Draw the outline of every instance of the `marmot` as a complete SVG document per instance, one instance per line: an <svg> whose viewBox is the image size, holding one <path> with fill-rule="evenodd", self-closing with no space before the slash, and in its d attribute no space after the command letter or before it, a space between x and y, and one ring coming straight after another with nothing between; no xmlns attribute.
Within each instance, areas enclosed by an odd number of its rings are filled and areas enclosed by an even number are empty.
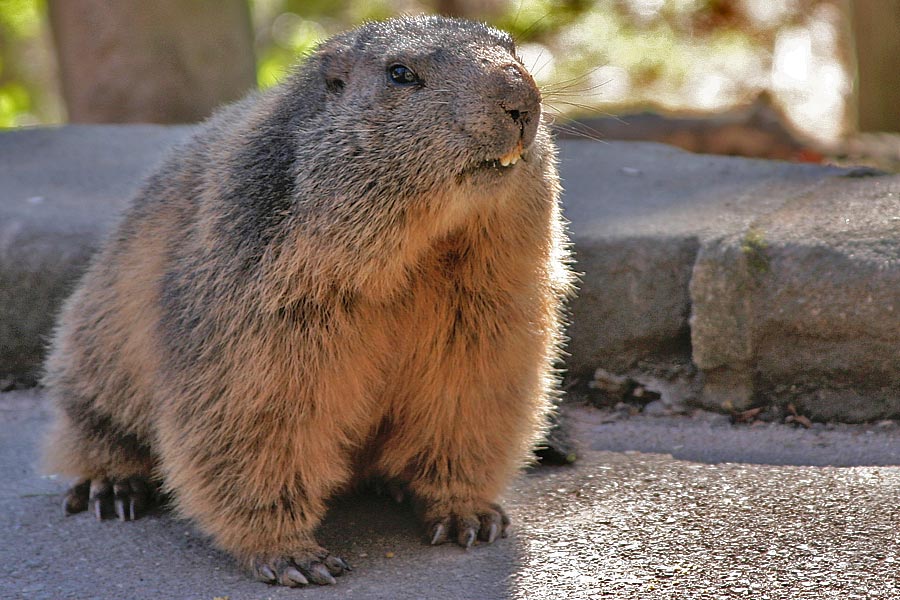
<svg viewBox="0 0 900 600"><path fill-rule="evenodd" d="M150 176L64 307L46 365L45 386L59 410L46 452L48 469L77 479L63 502L67 514L86 509L130 521L146 508L152 483L159 482L174 506L263 581L291 586L330 583L350 567L318 545L313 535L330 497L360 481L377 478L403 487L415 501L432 545L451 540L465 547L503 537L508 520L495 500L541 433L557 380L554 363L560 353L562 304L572 285L553 142L541 115L541 94L520 60L510 35L479 23L431 16L372 22L323 42L283 84L219 111Z"/></svg>

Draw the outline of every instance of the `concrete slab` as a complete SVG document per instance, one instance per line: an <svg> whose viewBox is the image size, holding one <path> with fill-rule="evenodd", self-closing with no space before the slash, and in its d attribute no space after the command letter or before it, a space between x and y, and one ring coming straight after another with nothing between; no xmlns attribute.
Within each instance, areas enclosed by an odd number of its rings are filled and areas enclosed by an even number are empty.
<svg viewBox="0 0 900 600"><path fill-rule="evenodd" d="M569 406L582 459L572 467L543 468L519 477L505 499L514 522L510 538L466 552L456 547L426 547L409 509L377 497L341 499L325 519L319 541L351 562L354 569L333 587L293 590L252 582L188 523L161 512L132 523L97 522L84 513L63 518L61 508L62 482L36 474L37 444L48 419L48 405L37 391L0 393L0 597L61 600L174 598L199 600L288 598L431 599L569 599L596 598L652 600L728 598L811 599L891 599L900 596L896 532L900 526L900 428L894 422L878 426L841 426L798 430L786 426L734 427L721 417L669 418L638 417L610 423L600 411Z"/></svg>

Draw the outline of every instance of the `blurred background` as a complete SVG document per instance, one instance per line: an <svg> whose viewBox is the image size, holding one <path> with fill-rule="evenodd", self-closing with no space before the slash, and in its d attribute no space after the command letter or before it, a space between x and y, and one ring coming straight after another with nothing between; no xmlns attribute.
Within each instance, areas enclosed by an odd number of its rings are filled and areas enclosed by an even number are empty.
<svg viewBox="0 0 900 600"><path fill-rule="evenodd" d="M511 32L518 41L521 57L536 77L561 136L595 139L643 139L667 142L694 151L816 162L865 164L900 172L900 0L182 0L0 0L0 128L67 123L192 122L204 119L216 106L240 97L251 88L274 86L296 61L326 37L368 19L427 12L481 19Z"/></svg>

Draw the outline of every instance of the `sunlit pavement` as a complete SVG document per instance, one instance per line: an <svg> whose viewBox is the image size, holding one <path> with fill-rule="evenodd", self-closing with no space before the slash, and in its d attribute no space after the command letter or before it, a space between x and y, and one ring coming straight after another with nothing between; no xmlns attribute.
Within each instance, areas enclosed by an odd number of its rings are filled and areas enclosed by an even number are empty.
<svg viewBox="0 0 900 600"><path fill-rule="evenodd" d="M410 509L383 498L365 497L339 500L320 531L321 543L353 564L353 572L339 579L336 587L293 590L252 582L190 525L162 512L132 523L97 522L85 514L64 518L59 503L64 483L36 474L37 443L50 413L37 392L12 392L0 395L0 598L188 598L192 599L337 598L382 599L427 598L475 599L610 598L670 599L693 598L897 598L900 594L897 576L900 474L900 441L900 428L893 424L795 429L783 425L731 426L723 416L639 417L607 423L600 411L576 406L568 410L581 456L574 467L541 468L518 479L505 500L514 522L509 538L467 551L452 546L426 547Z"/></svg>

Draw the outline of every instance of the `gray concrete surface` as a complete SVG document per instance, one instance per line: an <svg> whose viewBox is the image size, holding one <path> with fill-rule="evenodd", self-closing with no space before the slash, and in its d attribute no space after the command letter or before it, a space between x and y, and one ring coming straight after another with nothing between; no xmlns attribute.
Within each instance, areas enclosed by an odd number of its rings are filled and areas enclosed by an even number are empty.
<svg viewBox="0 0 900 600"><path fill-rule="evenodd" d="M608 423L608 413L575 405L565 408L582 458L572 467L543 467L518 478L504 501L514 521L509 538L467 552L455 547L427 547L408 508L374 496L338 500L320 530L320 541L355 567L333 587L290 590L252 582L189 524L162 512L132 523L98 522L84 513L63 518L60 501L64 482L36 474L38 439L48 420L48 407L38 391L0 393L0 599L215 599L317 598L490 600L603 599L890 599L899 597L897 532L900 528L900 426L894 421L865 426L840 425L801 430L781 425L731 426L726 418L706 413L694 417L656 418L641 416Z"/></svg>
<svg viewBox="0 0 900 600"><path fill-rule="evenodd" d="M45 340L52 327L55 314L91 255L145 175L165 150L190 131L183 127L139 126L69 126L57 129L12 130L0 133L0 381L6 374L32 380L42 359Z"/></svg>
<svg viewBox="0 0 900 600"><path fill-rule="evenodd" d="M810 165L694 155L656 144L565 141L561 142L561 172L566 191L564 199L582 279L580 295L572 304L568 368L581 376L599 366L613 372L629 372L646 361L691 360L699 369L698 391L688 401L719 410L739 410L751 405L794 403L805 415L824 420L862 421L900 415L900 176L856 177L853 171ZM0 133L0 373L33 378L57 306L130 195L167 146L184 138L189 129L142 126L84 126Z"/></svg>

